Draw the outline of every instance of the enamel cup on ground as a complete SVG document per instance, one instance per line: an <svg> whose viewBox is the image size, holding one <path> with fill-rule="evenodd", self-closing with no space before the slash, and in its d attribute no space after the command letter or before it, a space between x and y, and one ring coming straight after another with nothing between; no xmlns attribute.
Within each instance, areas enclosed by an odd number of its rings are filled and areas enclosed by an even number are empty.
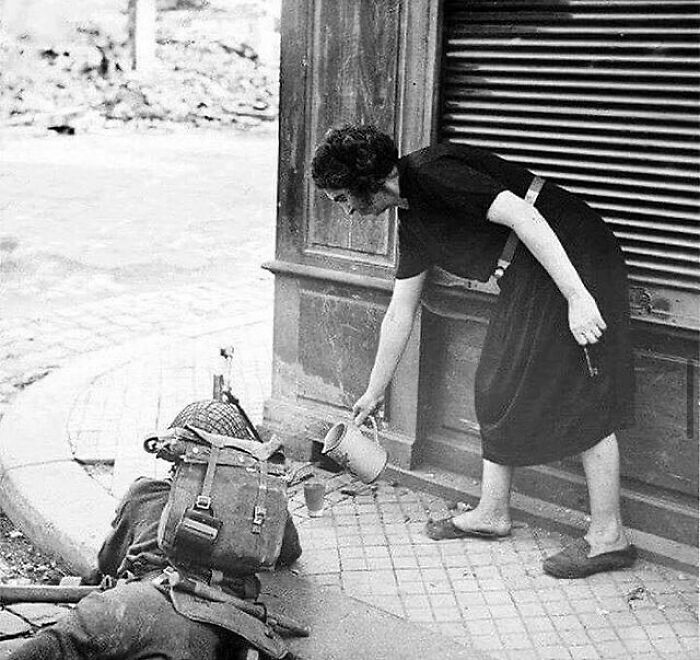
<svg viewBox="0 0 700 660"><path fill-rule="evenodd" d="M373 426L374 438L368 438L351 422L341 422L334 425L325 436L322 453L327 455L334 461L365 483L369 484L378 478L386 466L388 459L387 451L379 444L377 424L374 417L370 417Z"/></svg>
<svg viewBox="0 0 700 660"><path fill-rule="evenodd" d="M322 516L324 508L325 484L321 481L314 479L304 484L304 497L308 512L310 517L318 517Z"/></svg>

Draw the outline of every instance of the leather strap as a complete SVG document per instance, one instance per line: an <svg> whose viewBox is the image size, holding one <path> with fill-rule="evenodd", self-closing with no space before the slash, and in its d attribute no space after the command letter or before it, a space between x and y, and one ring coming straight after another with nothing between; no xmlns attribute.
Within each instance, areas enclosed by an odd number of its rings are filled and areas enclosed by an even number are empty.
<svg viewBox="0 0 700 660"><path fill-rule="evenodd" d="M222 443L215 439L211 444L210 454L200 494L196 499L195 508L211 511L211 488L212 488L218 460L222 447Z"/></svg>
<svg viewBox="0 0 700 660"><path fill-rule="evenodd" d="M254 513L251 530L253 534L260 534L267 515L266 506L266 502L268 489L267 474L268 476L267 463L263 461L259 463L259 476L257 496L254 508ZM258 543L260 543L260 537L258 537Z"/></svg>
<svg viewBox="0 0 700 660"><path fill-rule="evenodd" d="M519 241L516 233L512 230L508 237L494 273L495 279L500 279L510 264L512 260ZM527 203L534 206L538 196L545 182L540 176L534 176L524 198Z"/></svg>

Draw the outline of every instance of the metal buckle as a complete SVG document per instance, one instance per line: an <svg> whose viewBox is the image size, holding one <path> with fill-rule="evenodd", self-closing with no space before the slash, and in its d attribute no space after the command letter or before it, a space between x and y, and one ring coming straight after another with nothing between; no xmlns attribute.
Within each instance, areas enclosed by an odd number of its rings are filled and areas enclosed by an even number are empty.
<svg viewBox="0 0 700 660"><path fill-rule="evenodd" d="M208 496L198 495L195 501L195 509L211 510L211 498Z"/></svg>
<svg viewBox="0 0 700 660"><path fill-rule="evenodd" d="M256 506L254 510L253 526L253 533L260 533L260 526L262 526L265 520L266 514L266 508L264 507Z"/></svg>

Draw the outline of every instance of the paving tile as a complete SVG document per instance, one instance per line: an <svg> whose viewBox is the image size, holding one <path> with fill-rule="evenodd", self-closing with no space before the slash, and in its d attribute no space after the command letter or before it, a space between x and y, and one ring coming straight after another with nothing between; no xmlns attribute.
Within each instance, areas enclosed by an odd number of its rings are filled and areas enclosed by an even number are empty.
<svg viewBox="0 0 700 660"><path fill-rule="evenodd" d="M512 600L509 593L506 591L484 591L483 594L485 602L490 605L512 605Z"/></svg>
<svg viewBox="0 0 700 660"><path fill-rule="evenodd" d="M569 649L571 656L574 660L596 660L602 657L601 656L593 645L588 645L586 646L573 647Z"/></svg>
<svg viewBox="0 0 700 660"><path fill-rule="evenodd" d="M493 619L497 629L500 634L516 634L524 635L527 631L526 627L522 620L518 617L511 617L513 618L497 619Z"/></svg>
<svg viewBox="0 0 700 660"><path fill-rule="evenodd" d="M596 612L599 607L598 603L592 598L584 600L570 600L569 603L572 611L577 614L582 614Z"/></svg>
<svg viewBox="0 0 700 660"><path fill-rule="evenodd" d="M537 649L540 657L546 660L567 660L571 658L571 654L567 648L561 645L553 645L549 646L544 646Z"/></svg>
<svg viewBox="0 0 700 660"><path fill-rule="evenodd" d="M595 640L593 644L602 657L606 659L629 658L629 653L624 644L620 641L606 641L604 642Z"/></svg>
<svg viewBox="0 0 700 660"><path fill-rule="evenodd" d="M517 616L518 612L514 605L501 604L503 605L493 605L489 607L491 614L494 619L501 618L511 618Z"/></svg>
<svg viewBox="0 0 700 660"><path fill-rule="evenodd" d="M552 616L551 619L556 629L561 631L584 630L583 625L575 615L564 615L560 616Z"/></svg>
<svg viewBox="0 0 700 660"><path fill-rule="evenodd" d="M406 609L430 609L430 600L425 594L401 594L400 598Z"/></svg>
<svg viewBox="0 0 700 660"><path fill-rule="evenodd" d="M700 657L699 649L699 645L697 637L693 638L680 637L678 640L685 649L695 655L692 657Z"/></svg>
<svg viewBox="0 0 700 660"><path fill-rule="evenodd" d="M497 635L497 628L494 622L489 619L474 620L472 617L465 617L465 624L468 631L471 635Z"/></svg>
<svg viewBox="0 0 700 660"><path fill-rule="evenodd" d="M479 588L483 591L503 591L506 589L506 585L502 579L498 578L494 579L478 579Z"/></svg>
<svg viewBox="0 0 700 660"><path fill-rule="evenodd" d="M494 651L502 648L502 644L501 640L497 634L480 634L480 635L471 635L471 642L476 649L486 651Z"/></svg>
<svg viewBox="0 0 700 660"><path fill-rule="evenodd" d="M462 622L462 616L458 608L433 608L433 615L436 622L444 623L457 622Z"/></svg>
<svg viewBox="0 0 700 660"><path fill-rule="evenodd" d="M623 639L623 643L631 657L636 658L643 654L656 654L657 652L652 642L648 639Z"/></svg>
<svg viewBox="0 0 700 660"><path fill-rule="evenodd" d="M541 656L534 648L523 648L508 652L503 652L503 657L509 660L540 660Z"/></svg>
<svg viewBox="0 0 700 660"><path fill-rule="evenodd" d="M640 639L649 641L649 638L644 628L645 627L638 626L636 627L617 627L616 632L620 639L624 641L631 640L638 640Z"/></svg>
<svg viewBox="0 0 700 660"><path fill-rule="evenodd" d="M453 622L451 623L439 623L430 627L440 634L449 636L462 643L467 644L468 642L466 629L463 623L459 622Z"/></svg>
<svg viewBox="0 0 700 660"><path fill-rule="evenodd" d="M669 618L671 622L671 626L674 631L680 636L694 637L698 637L699 632L698 623L697 619L691 622L679 622Z"/></svg>
<svg viewBox="0 0 700 660"><path fill-rule="evenodd" d="M410 582L402 583L398 585L398 592L405 594L426 594L426 588L421 579L420 581L414 582Z"/></svg>
<svg viewBox="0 0 700 660"><path fill-rule="evenodd" d="M530 637L536 648L543 647L547 647L560 645L562 643L562 639L556 631L552 630L543 630L539 631L530 632Z"/></svg>
<svg viewBox="0 0 700 660"><path fill-rule="evenodd" d="M460 580L452 580L452 586L455 592L462 593L472 593L480 591L478 582L476 580L468 579L464 579Z"/></svg>
<svg viewBox="0 0 700 660"><path fill-rule="evenodd" d="M526 616L522 619L526 628L529 633L542 632L553 632L555 629L553 624L548 616Z"/></svg>
<svg viewBox="0 0 700 660"><path fill-rule="evenodd" d="M652 608L638 609L633 610L638 621L643 625L662 624L667 623L668 619L666 613L652 606Z"/></svg>
<svg viewBox="0 0 700 660"><path fill-rule="evenodd" d="M667 638L663 638L650 640L654 649L659 653L663 655L670 654L675 654L676 657L683 654L686 650L680 640L675 637L671 637Z"/></svg>
<svg viewBox="0 0 700 660"><path fill-rule="evenodd" d="M455 592L455 597L459 606L465 608L469 608L479 606L484 607L488 607L485 598L485 594L478 592L471 592L467 593L459 592Z"/></svg>
<svg viewBox="0 0 700 660"><path fill-rule="evenodd" d="M539 595L533 590L519 590L510 591L512 600L518 604L530 603L535 602L539 602Z"/></svg>
<svg viewBox="0 0 700 660"><path fill-rule="evenodd" d="M532 642L527 636L520 633L503 633L499 631L500 637L504 648L508 650L515 650L532 648Z"/></svg>
<svg viewBox="0 0 700 660"><path fill-rule="evenodd" d="M391 569L393 566L392 562L389 558L377 557L367 557L365 561L368 569L373 570Z"/></svg>
<svg viewBox="0 0 700 660"><path fill-rule="evenodd" d="M408 620L418 623L431 623L435 621L432 612L428 609L412 609L406 608L406 616Z"/></svg>
<svg viewBox="0 0 700 660"><path fill-rule="evenodd" d="M590 634L584 629L576 629L574 630L568 630L560 631L561 636L565 640L567 644L573 647L576 646L585 646L591 644L593 639L595 639L595 634Z"/></svg>
<svg viewBox="0 0 700 660"><path fill-rule="evenodd" d="M647 636L652 639L659 639L672 637L676 637L677 633L671 625L667 623L659 624L644 625L643 628Z"/></svg>
<svg viewBox="0 0 700 660"><path fill-rule="evenodd" d="M429 600L433 609L442 609L451 608L454 610L459 611L459 606L455 597L452 593L447 593L443 594L429 594Z"/></svg>
<svg viewBox="0 0 700 660"><path fill-rule="evenodd" d="M544 602L544 608L547 613L552 616L567 615L572 614L573 610L571 606L568 602L564 600L558 601Z"/></svg>

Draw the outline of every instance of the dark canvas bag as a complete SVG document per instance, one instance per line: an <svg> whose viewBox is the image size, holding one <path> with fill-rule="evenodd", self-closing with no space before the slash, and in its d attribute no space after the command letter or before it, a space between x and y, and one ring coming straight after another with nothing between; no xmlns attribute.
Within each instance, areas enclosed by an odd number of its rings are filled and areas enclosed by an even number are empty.
<svg viewBox="0 0 700 660"><path fill-rule="evenodd" d="M279 448L279 443L262 443L209 433L191 426L185 429L173 428L164 435L145 441L146 449L175 462L176 466L169 498L161 516L158 532L158 544L175 566L194 566L230 574L250 574L262 569L274 567L280 552L287 518L287 480L285 467L269 460Z"/></svg>

